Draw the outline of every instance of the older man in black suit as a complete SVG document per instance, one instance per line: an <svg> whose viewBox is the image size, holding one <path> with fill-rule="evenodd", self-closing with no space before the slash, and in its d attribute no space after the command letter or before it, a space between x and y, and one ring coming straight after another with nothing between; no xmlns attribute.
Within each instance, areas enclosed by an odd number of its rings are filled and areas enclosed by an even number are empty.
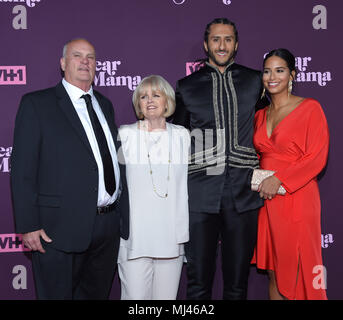
<svg viewBox="0 0 343 320"><path fill-rule="evenodd" d="M33 269L38 299L108 299L115 271L120 237L128 239L128 199L124 167L118 163L117 153L120 147L117 137L117 128L115 124L113 107L110 101L92 88L96 63L94 46L84 39L74 39L65 45L60 63L65 77L56 87L26 94L22 97L15 123L11 181L16 227L16 231L23 234L23 242L32 252Z"/></svg>

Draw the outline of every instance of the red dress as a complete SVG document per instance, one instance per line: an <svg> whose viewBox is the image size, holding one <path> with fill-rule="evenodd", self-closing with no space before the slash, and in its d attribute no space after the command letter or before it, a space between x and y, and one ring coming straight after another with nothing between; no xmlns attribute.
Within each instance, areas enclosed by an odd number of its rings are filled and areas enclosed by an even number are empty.
<svg viewBox="0 0 343 320"><path fill-rule="evenodd" d="M257 244L252 263L256 263L258 269L274 270L279 292L288 299L304 299L308 300L327 299L323 281L319 281L320 275L324 275L321 251L321 209L319 191L316 177L324 167L327 160L329 140L328 128L325 116L319 103L313 99L305 99L275 127L270 137L267 136L266 121L266 114L267 108L258 111L255 116L255 124L254 143L256 150L260 157L260 168L276 171L275 175L282 183L287 192L285 196L277 195L271 200L265 200L265 205L259 210Z"/></svg>

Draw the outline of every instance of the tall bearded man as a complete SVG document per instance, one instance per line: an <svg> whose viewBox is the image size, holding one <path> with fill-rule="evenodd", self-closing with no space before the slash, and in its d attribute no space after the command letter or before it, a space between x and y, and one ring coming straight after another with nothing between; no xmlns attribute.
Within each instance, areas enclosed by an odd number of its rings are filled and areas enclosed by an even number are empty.
<svg viewBox="0 0 343 320"><path fill-rule="evenodd" d="M258 167L259 162L253 146L253 124L256 104L262 92L261 73L233 62L238 48L238 33L234 23L225 18L214 19L207 25L204 37L204 48L208 57L204 67L190 75L178 81L176 88L176 110L173 122L184 126L191 131L192 140L188 182L190 215L190 241L186 245L188 287L187 288L187 299L211 299L212 289L216 265L218 242L221 241L223 284L223 299L246 299L250 261L252 257L256 240L258 208L264 205L257 192L250 191L250 183L253 169Z"/></svg>

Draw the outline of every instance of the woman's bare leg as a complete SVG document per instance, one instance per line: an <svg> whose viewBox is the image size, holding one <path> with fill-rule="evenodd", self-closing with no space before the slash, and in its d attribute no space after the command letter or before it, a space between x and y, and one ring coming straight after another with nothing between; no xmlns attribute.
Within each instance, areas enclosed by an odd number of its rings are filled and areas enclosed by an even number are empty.
<svg viewBox="0 0 343 320"><path fill-rule="evenodd" d="M276 279L275 276L275 272L271 270L268 270L269 280L269 296L270 300L288 300L283 296L281 295L277 287Z"/></svg>

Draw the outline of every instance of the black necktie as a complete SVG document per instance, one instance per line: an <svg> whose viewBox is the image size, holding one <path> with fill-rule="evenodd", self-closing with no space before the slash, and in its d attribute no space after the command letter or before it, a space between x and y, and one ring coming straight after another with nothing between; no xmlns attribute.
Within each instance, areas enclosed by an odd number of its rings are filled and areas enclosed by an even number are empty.
<svg viewBox="0 0 343 320"><path fill-rule="evenodd" d="M88 112L92 125L96 138L100 152L104 170L105 189L111 197L114 193L116 184L112 159L108 146L106 138L101 125L95 112L92 105L91 96L88 94L80 96L85 100L87 107Z"/></svg>

